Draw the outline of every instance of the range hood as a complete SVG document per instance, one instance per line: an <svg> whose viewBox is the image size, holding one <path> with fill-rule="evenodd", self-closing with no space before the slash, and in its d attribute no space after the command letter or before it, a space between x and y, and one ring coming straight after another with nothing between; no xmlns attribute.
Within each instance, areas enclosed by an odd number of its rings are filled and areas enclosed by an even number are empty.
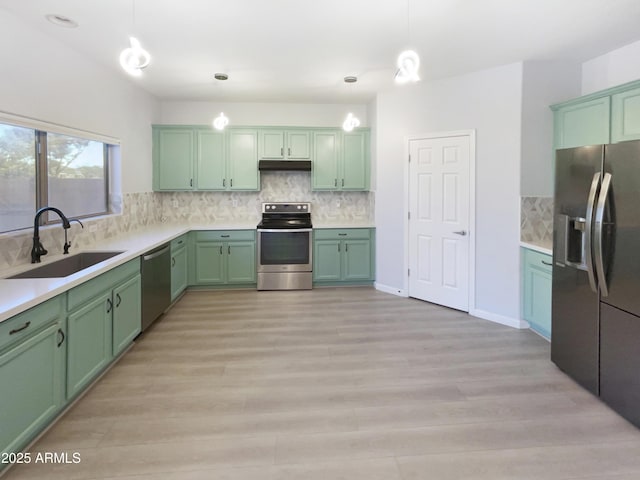
<svg viewBox="0 0 640 480"><path fill-rule="evenodd" d="M300 171L311 171L311 160L260 160L257 168L261 171L287 170Z"/></svg>

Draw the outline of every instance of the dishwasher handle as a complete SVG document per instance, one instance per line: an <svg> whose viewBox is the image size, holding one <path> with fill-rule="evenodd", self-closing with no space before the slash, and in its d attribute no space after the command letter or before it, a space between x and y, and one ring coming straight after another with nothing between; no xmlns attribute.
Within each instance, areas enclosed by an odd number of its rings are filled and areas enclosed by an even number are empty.
<svg viewBox="0 0 640 480"><path fill-rule="evenodd" d="M171 246L167 245L158 250L153 251L146 255L142 256L143 261L148 261L158 257L164 254L169 250L170 247Z"/></svg>

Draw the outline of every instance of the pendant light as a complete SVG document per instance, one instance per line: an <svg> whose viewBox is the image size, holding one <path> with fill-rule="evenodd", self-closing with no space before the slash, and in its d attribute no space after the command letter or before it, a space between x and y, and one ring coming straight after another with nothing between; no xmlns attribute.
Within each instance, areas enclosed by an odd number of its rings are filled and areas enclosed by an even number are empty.
<svg viewBox="0 0 640 480"><path fill-rule="evenodd" d="M420 80L418 73L420 64L420 60L418 54L412 50L405 50L399 54L397 61L397 70L395 76L396 83L402 84L410 82L416 82ZM407 41L410 41L410 17L409 4L410 0L407 0Z"/></svg>
<svg viewBox="0 0 640 480"><path fill-rule="evenodd" d="M138 39L132 36L129 36L130 47L126 48L121 52L119 60L122 67L127 73L133 76L142 76L142 69L146 68L149 64L151 59L149 52L143 49ZM135 0L132 0L132 28L135 29Z"/></svg>
<svg viewBox="0 0 640 480"><path fill-rule="evenodd" d="M229 118L225 116L223 112L221 112L220 115L213 120L213 125L215 129L222 131L227 126L229 122Z"/></svg>
<svg viewBox="0 0 640 480"><path fill-rule="evenodd" d="M350 111L343 123L342 127L344 131L349 132L353 131L353 129L360 126L360 120L356 117ZM357 83L357 76L344 76L344 82L348 84Z"/></svg>

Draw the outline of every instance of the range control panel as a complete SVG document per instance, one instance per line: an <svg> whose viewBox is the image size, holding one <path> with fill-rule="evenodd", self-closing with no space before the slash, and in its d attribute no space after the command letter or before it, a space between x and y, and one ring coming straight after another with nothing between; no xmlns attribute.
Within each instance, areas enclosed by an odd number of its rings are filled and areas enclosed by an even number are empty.
<svg viewBox="0 0 640 480"><path fill-rule="evenodd" d="M262 203L262 213L310 213L311 208L311 204L307 202L303 203L295 203L276 202L272 203Z"/></svg>

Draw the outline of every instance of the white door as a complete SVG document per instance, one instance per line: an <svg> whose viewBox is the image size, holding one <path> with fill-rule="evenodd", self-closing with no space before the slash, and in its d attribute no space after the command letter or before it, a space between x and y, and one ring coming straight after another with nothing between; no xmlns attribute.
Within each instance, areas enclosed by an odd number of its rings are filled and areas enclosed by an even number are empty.
<svg viewBox="0 0 640 480"><path fill-rule="evenodd" d="M409 140L410 159L409 170L409 296L468 312L469 304L470 173L470 137L466 135Z"/></svg>

